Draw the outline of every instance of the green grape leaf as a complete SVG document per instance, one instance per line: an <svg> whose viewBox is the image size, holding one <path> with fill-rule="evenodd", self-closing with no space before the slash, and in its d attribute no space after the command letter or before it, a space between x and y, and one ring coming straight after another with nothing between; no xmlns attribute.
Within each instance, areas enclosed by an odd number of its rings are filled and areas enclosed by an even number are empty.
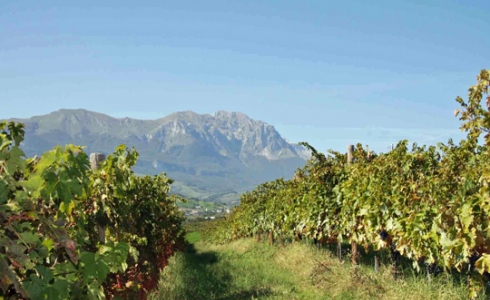
<svg viewBox="0 0 490 300"><path fill-rule="evenodd" d="M40 240L39 235L35 234L31 232L22 232L21 234L20 232L21 239L26 243L31 244L35 244L39 242Z"/></svg>
<svg viewBox="0 0 490 300"><path fill-rule="evenodd" d="M490 272L490 254L485 253L475 262L475 266L479 273L482 274L486 272Z"/></svg>

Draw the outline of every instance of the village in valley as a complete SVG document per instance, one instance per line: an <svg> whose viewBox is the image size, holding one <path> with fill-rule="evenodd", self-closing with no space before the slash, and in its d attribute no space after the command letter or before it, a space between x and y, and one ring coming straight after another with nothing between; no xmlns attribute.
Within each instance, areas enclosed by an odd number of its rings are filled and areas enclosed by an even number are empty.
<svg viewBox="0 0 490 300"><path fill-rule="evenodd" d="M188 200L187 203L178 202L179 210L183 212L185 217L188 219L196 219L198 218L208 220L213 220L220 217L224 217L226 215L231 213L232 208L225 204L221 203L210 202L195 200Z"/></svg>

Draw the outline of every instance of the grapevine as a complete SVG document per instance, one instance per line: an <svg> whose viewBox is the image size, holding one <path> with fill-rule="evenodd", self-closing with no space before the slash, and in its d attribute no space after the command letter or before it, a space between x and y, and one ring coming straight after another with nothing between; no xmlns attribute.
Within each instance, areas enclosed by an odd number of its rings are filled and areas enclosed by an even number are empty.
<svg viewBox="0 0 490 300"><path fill-rule="evenodd" d="M0 298L47 299L104 299L118 296L128 299L145 299L148 292L155 287L159 271L165 266L170 255L184 247L183 218L175 204L176 199L168 195L172 180L163 175L140 177L133 174L131 168L136 162L138 154L135 150L129 150L123 145L119 146L97 170L91 170L88 158L81 147L72 145L58 146L38 157L26 158L20 146L24 138L24 124L12 122L0 122Z"/></svg>
<svg viewBox="0 0 490 300"><path fill-rule="evenodd" d="M243 194L241 203L228 218L216 226L213 239L221 242L266 231L291 239L299 236L313 239L317 242L348 242L363 245L367 252L372 246L376 251L388 247L396 266L402 256L413 261L414 268L420 271L422 261L430 275L453 269L468 274L469 296L474 299L482 289L490 271L490 98L489 94L490 71L482 70L477 78L477 84L469 89L468 100L456 99L462 108L454 113L463 122L461 128L468 136L456 145L452 140L429 147L414 144L410 147L408 141L400 141L394 149L387 153L374 154L359 144L354 149L352 166L347 166L346 155L332 151L322 154L307 143L301 143L312 152L312 156L304 168L298 169L292 180L280 180L260 185L256 190ZM483 142L479 141L481 133L485 133Z"/></svg>

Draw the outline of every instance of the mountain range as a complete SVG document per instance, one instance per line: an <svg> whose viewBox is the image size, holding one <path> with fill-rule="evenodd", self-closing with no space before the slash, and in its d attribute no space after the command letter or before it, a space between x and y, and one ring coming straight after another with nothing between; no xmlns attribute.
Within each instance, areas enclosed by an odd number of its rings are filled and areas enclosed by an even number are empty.
<svg viewBox="0 0 490 300"><path fill-rule="evenodd" d="M163 172L176 181L172 186L172 191L185 197L236 204L241 192L252 189L260 183L282 177L291 178L297 168L304 165L310 154L306 149L282 138L273 126L262 121L254 120L239 112L219 111L213 114L198 114L191 111L177 112L156 120L143 120L128 118L116 118L103 114L82 109L62 109L46 115L36 116L26 119L10 119L26 124L26 138L21 147L28 156L38 155L56 145L74 144L86 146L86 153L97 152L109 154L120 144L125 144L129 147L135 147L140 156L134 171L139 174L155 174Z"/></svg>

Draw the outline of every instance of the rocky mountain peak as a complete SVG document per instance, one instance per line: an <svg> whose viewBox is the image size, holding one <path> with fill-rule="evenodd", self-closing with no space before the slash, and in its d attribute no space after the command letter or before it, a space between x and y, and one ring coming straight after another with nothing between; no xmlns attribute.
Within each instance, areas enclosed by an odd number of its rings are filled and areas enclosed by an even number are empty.
<svg viewBox="0 0 490 300"><path fill-rule="evenodd" d="M141 155L135 171L141 174L153 174L165 172L172 178L186 185L217 191L224 189L240 190L252 188L257 184L283 176L292 177L296 168L305 164L306 157L302 147L286 141L273 126L262 121L252 119L245 114L239 112L217 111L212 115L186 111L177 112L156 120L140 120L128 118L114 118L107 115L86 110L70 110L64 109L42 116L38 116L28 119L16 120L27 124L24 151L30 156L41 153L57 145L73 144L86 146L86 152L96 152L111 153L115 147L121 144L136 148Z"/></svg>

